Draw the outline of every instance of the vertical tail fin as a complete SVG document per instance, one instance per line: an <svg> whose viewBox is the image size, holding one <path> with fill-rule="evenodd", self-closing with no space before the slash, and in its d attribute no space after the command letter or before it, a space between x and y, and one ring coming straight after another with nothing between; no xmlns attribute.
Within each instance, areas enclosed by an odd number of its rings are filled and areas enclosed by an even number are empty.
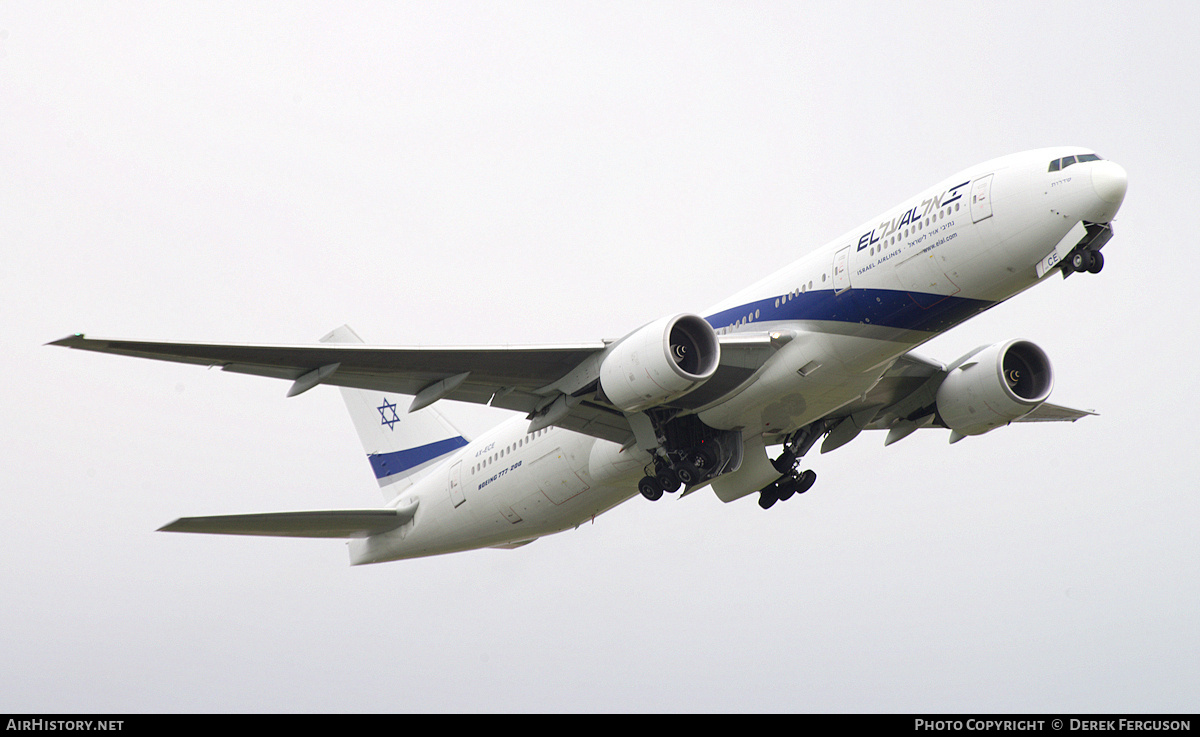
<svg viewBox="0 0 1200 737"><path fill-rule="evenodd" d="M386 496L393 499L447 455L468 444L468 439L432 406L406 414L408 402L403 394L356 389L340 388L341 392L376 477ZM341 326L320 339L326 343L364 343L349 326Z"/></svg>

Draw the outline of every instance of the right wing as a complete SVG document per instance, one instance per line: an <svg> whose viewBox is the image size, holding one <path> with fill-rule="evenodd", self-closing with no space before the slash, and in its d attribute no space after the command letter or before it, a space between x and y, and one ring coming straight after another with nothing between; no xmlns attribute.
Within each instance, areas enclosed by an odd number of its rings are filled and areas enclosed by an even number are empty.
<svg viewBox="0 0 1200 737"><path fill-rule="evenodd" d="M827 452L847 443L864 429L889 430L885 445L889 445L922 428L946 428L938 419L936 408L937 390L948 373L948 368L939 362L909 352L898 359L872 390L857 400L841 408L827 419L836 422L820 451ZM1074 421L1098 413L1044 402L1033 410L1012 422Z"/></svg>
<svg viewBox="0 0 1200 737"><path fill-rule="evenodd" d="M1013 422L1035 422L1068 421L1073 422L1087 416L1098 416L1097 411L1076 409L1044 402L1032 411Z"/></svg>

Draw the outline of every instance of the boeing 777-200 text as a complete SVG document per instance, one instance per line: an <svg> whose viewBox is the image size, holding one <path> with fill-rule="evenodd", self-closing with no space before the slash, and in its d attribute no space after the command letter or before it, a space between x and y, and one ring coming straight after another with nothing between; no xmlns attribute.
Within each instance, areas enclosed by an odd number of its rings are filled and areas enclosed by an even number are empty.
<svg viewBox="0 0 1200 737"><path fill-rule="evenodd" d="M340 387L386 501L380 508L182 518L161 529L179 532L349 538L353 565L490 547L511 548L578 525L639 494L652 501L683 488L685 494L709 485L725 503L755 493L764 509L808 490L816 478L800 461L819 440L821 453L840 447L865 430L885 430L888 445L921 428L948 428L951 442L1017 421L1074 420L1091 413L1049 404L1053 373L1045 351L1028 341L1013 340L976 349L947 365L912 354L912 348L1050 277L1097 272L1128 182L1123 167L1076 146L1013 154L977 165L922 192L700 314L673 314L650 322L618 340L522 347L372 347L344 326L312 345L239 345L94 339L78 334L52 343L72 348L202 365L291 381L290 397L324 383ZM474 440L465 437L434 405L442 399L491 405L521 413Z"/></svg>

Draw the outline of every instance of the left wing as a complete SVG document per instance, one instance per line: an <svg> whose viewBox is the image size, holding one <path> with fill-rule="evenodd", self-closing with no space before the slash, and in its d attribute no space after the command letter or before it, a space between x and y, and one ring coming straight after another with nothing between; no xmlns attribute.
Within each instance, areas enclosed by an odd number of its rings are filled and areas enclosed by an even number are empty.
<svg viewBox="0 0 1200 737"><path fill-rule="evenodd" d="M79 333L48 344L83 350L221 368L225 371L283 379L293 381L290 397L321 384L414 395L421 403L416 409L443 398L533 412L546 397L547 387L589 357L604 350L606 342L569 345L453 347L382 347L352 344L298 345L274 345L195 343L88 338Z"/></svg>
<svg viewBox="0 0 1200 737"><path fill-rule="evenodd" d="M625 415L597 397L596 386L599 364L612 341L576 344L529 346L435 347L385 347L337 343L318 345L271 345L194 343L90 338L77 334L49 343L56 346L135 357L217 367L225 371L283 379L293 382L287 395L294 396L320 384L414 395L408 410L412 412L444 398L525 412L537 427L553 425L623 444L633 440L633 432ZM721 362L714 376L696 390L695 402L731 391L747 379L773 354L780 344L766 333L721 336ZM690 395L684 395L676 404L685 408Z"/></svg>

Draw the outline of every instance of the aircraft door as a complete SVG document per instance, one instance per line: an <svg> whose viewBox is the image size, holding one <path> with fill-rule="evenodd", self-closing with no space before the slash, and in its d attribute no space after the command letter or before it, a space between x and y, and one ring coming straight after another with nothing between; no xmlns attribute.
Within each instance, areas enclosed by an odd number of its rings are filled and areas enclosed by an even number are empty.
<svg viewBox="0 0 1200 737"><path fill-rule="evenodd" d="M994 174L990 174L977 180L971 185L971 211L973 224L992 216L992 209L990 195L990 188Z"/></svg>
<svg viewBox="0 0 1200 737"><path fill-rule="evenodd" d="M465 499L461 479L461 470L462 462L458 461L451 467L449 475L449 492L453 505L457 507L464 503Z"/></svg>
<svg viewBox="0 0 1200 737"><path fill-rule="evenodd" d="M833 280L835 293L840 293L850 288L849 264L850 246L846 246L838 251L835 256L833 268Z"/></svg>

